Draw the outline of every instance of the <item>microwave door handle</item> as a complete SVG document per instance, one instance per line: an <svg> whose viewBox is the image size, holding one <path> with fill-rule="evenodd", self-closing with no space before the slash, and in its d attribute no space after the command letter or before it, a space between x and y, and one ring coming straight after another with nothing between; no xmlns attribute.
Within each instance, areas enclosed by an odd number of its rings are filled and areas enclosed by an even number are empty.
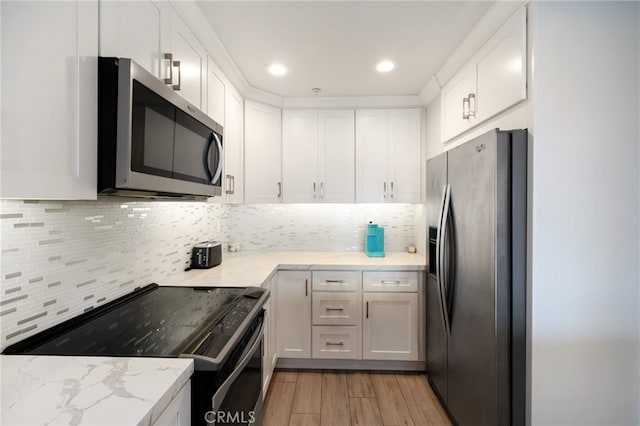
<svg viewBox="0 0 640 426"><path fill-rule="evenodd" d="M209 157L210 151L213 144L214 137L214 133L211 133L207 140L207 143L203 155L203 165L208 181L211 182L213 181L213 177L210 166Z"/></svg>
<svg viewBox="0 0 640 426"><path fill-rule="evenodd" d="M212 133L216 143L215 145L217 150L217 161L216 170L214 175L211 180L211 184L215 184L221 176L223 167L222 165L223 161L222 154L223 156L222 144L217 134Z"/></svg>
<svg viewBox="0 0 640 426"><path fill-rule="evenodd" d="M261 336L263 331L264 323L262 323L258 329L254 333L251 339L252 344L249 350L245 352L245 354L241 361L238 363L234 370L218 389L212 398L212 411L218 411L232 384L241 373L252 357L257 347L261 344L262 340Z"/></svg>

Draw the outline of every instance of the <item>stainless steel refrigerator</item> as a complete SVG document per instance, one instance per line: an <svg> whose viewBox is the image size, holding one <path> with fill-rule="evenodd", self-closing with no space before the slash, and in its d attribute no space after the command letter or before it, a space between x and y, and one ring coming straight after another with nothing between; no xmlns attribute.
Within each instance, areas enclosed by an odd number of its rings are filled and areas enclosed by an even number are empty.
<svg viewBox="0 0 640 426"><path fill-rule="evenodd" d="M430 383L454 422L460 425L522 425L525 421L525 402L526 262L527 130L500 131L496 129L427 161L427 208L429 263L427 283L427 363Z"/></svg>

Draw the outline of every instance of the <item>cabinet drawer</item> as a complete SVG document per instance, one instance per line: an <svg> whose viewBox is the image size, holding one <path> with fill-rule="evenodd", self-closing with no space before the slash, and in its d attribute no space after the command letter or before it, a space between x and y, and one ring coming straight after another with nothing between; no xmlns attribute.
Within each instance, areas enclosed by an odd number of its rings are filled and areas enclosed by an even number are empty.
<svg viewBox="0 0 640 426"><path fill-rule="evenodd" d="M418 292L418 283L420 274L417 272L363 272L363 287L364 291L375 292Z"/></svg>
<svg viewBox="0 0 640 426"><path fill-rule="evenodd" d="M360 288L360 275L359 271L313 271L312 275L313 291L358 291Z"/></svg>
<svg viewBox="0 0 640 426"><path fill-rule="evenodd" d="M361 321L361 298L359 293L337 292L314 292L312 296L312 319L314 325L358 325Z"/></svg>
<svg viewBox="0 0 640 426"><path fill-rule="evenodd" d="M361 345L360 328L355 326L339 327L341 326L314 326L312 332L312 351L314 359L361 359Z"/></svg>

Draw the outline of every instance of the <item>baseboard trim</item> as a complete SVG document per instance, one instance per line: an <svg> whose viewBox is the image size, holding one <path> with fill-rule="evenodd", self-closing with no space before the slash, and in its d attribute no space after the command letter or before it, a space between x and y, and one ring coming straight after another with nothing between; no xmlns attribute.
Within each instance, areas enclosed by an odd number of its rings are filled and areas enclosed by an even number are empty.
<svg viewBox="0 0 640 426"><path fill-rule="evenodd" d="M276 364L276 368L281 369L327 369L350 370L371 370L394 371L415 371L426 372L426 362L422 361L388 361L366 360L338 360L316 359L307 359L279 358Z"/></svg>

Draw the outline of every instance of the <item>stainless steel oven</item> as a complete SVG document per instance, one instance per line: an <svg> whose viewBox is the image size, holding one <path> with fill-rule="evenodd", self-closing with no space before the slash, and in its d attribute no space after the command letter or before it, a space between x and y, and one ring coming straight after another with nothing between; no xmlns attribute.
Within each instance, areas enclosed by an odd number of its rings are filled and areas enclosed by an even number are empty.
<svg viewBox="0 0 640 426"><path fill-rule="evenodd" d="M269 296L268 290L260 288L190 287L162 287L152 284L8 347L2 353L9 354L149 357L180 357L194 359L194 371L191 381L191 420L193 425L261 425L263 412L262 379L264 305Z"/></svg>
<svg viewBox="0 0 640 426"><path fill-rule="evenodd" d="M214 365L215 371L208 371L207 367L201 364L207 362L207 355L199 359L200 354L196 354L196 362L200 361L192 378L192 425L261 425L263 414L262 378L263 366L263 311L253 319L242 339L238 342L230 355L225 362L218 366Z"/></svg>

